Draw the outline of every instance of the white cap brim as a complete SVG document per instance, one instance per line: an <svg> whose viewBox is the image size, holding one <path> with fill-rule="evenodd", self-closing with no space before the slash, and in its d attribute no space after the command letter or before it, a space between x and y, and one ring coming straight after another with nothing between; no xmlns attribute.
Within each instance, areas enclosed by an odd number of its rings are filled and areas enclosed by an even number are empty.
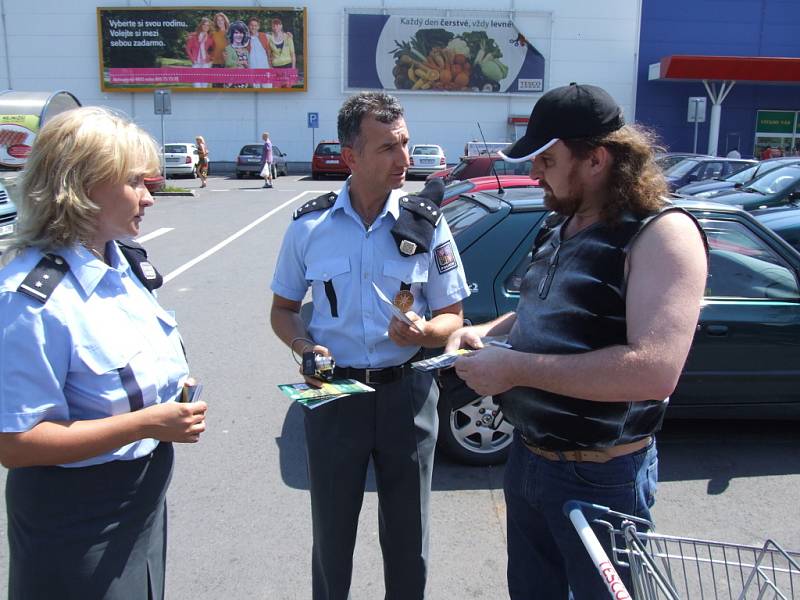
<svg viewBox="0 0 800 600"><path fill-rule="evenodd" d="M554 138L542 146L530 153L522 157L515 158L505 155L502 151L498 151L498 154L505 160L512 163L518 163L522 162L527 161L539 154L545 151L559 141L559 138Z"/></svg>

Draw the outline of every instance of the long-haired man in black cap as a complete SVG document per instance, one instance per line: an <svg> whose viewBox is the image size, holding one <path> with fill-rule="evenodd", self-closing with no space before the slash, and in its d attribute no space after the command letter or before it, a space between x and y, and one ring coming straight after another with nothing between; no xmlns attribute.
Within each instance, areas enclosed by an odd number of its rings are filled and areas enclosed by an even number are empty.
<svg viewBox="0 0 800 600"><path fill-rule="evenodd" d="M706 256L703 232L690 214L665 202L666 184L653 160L652 141L640 128L624 124L621 109L608 93L592 85L572 85L550 90L536 103L525 135L503 153L511 161L532 161L531 178L538 178L545 191L545 205L556 213L536 238L532 263L524 278L518 310L485 324L458 330L448 340L447 351L462 347L481 348L481 336L508 334L511 349L488 347L456 361L456 372L477 393L497 396L506 418L516 427L505 475L508 531L508 582L511 599L560 599L595 600L609 593L562 508L566 500L584 500L649 519L657 481L657 456L654 438L689 351L698 317L706 278Z"/></svg>
<svg viewBox="0 0 800 600"><path fill-rule="evenodd" d="M427 574L429 496L438 422L436 406L439 391L430 374L413 371L408 365L422 347L442 347L450 333L463 324L461 302L468 294L467 282L451 233L438 208L444 190L441 180L414 197L401 192L409 162L407 145L409 137L401 106L393 96L365 91L346 100L337 115L342 157L353 172L338 194L327 193L298 208L285 236L271 286L274 293L270 319L275 333L298 354L306 350L334 358L336 378L353 378L373 387L375 392L352 395L311 410L304 409L313 523L313 600L344 600L349 597L353 552L368 463L373 460L380 512L379 532L383 555L387 600L422 600ZM312 289L313 313L307 327L298 314L309 284ZM405 314L410 324L394 316L389 300ZM321 382L307 376L307 382L318 387Z"/></svg>

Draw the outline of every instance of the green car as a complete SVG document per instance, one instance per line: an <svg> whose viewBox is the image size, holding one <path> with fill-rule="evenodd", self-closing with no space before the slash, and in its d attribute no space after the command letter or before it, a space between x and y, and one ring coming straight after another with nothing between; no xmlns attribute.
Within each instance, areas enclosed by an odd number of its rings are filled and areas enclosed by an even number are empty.
<svg viewBox="0 0 800 600"><path fill-rule="evenodd" d="M679 200L675 203L691 211L703 225L710 244L710 268L705 299L693 345L677 388L670 400L668 418L800 418L800 253L742 209L704 201ZM517 307L520 284L530 262L532 242L548 211L543 207L543 192L536 188L519 188L496 192L465 193L442 207L459 249L472 293L463 303L465 319L475 323L485 322ZM459 462L480 465L501 463L506 457L513 427L503 419L502 409L488 396L453 411L451 400L444 391L439 403L440 419L439 445Z"/></svg>

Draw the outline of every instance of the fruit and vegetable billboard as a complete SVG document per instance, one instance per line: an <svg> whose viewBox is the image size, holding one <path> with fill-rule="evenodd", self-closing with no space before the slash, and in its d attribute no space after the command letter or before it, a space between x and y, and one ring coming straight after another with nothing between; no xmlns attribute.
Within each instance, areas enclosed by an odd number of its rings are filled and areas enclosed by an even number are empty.
<svg viewBox="0 0 800 600"><path fill-rule="evenodd" d="M121 91L151 91L158 88L168 88L178 91L306 91L306 8L297 8L208 6L200 8L97 8L101 89L106 92Z"/></svg>
<svg viewBox="0 0 800 600"><path fill-rule="evenodd" d="M544 87L545 58L535 45L545 40L528 39L507 16L495 17L455 16L416 16L405 14L370 14L352 13L347 15L347 62L346 87L350 89L381 89L389 91L523 94L543 92Z"/></svg>

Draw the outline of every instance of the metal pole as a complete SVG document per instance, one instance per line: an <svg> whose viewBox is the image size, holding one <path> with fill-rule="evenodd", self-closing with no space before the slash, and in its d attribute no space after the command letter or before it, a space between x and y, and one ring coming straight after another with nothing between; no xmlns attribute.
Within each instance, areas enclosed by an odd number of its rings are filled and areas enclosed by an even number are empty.
<svg viewBox="0 0 800 600"><path fill-rule="evenodd" d="M694 138L693 153L697 153L698 129L698 110L699 102L697 99L693 99L694 109Z"/></svg>
<svg viewBox="0 0 800 600"><path fill-rule="evenodd" d="M161 171L162 175L166 180L165 163L164 149L165 143L164 118L163 111L161 117Z"/></svg>

